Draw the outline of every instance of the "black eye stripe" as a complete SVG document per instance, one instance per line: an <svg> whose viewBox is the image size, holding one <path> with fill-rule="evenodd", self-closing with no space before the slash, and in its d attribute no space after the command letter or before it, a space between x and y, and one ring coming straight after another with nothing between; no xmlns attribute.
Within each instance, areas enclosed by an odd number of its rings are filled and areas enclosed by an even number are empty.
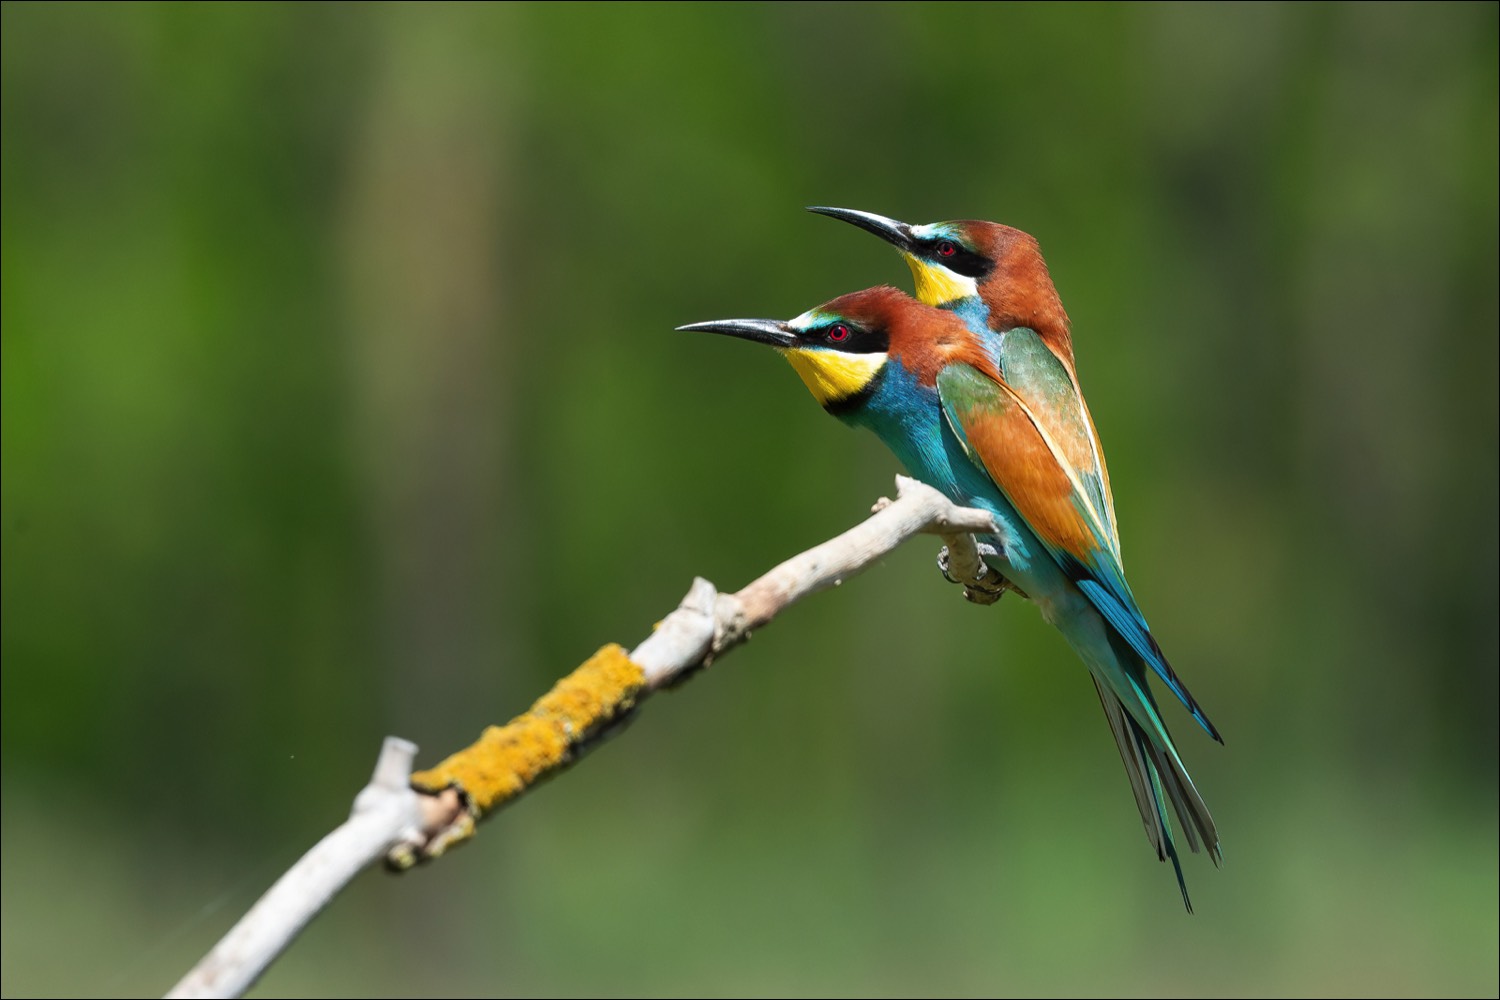
<svg viewBox="0 0 1500 1000"><path fill-rule="evenodd" d="M981 280L993 270L993 264L989 259L971 250L956 240L935 238L921 242L921 255L930 260L959 274Z"/></svg>
<svg viewBox="0 0 1500 1000"><path fill-rule="evenodd" d="M882 330L871 330L847 321L833 321L807 331L800 336L810 346L820 346L843 353L874 353L885 352L888 348L888 335Z"/></svg>

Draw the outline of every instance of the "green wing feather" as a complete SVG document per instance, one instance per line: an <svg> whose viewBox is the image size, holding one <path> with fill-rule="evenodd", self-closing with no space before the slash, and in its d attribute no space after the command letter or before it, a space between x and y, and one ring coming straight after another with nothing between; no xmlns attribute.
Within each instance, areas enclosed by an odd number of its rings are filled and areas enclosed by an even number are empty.
<svg viewBox="0 0 1500 1000"><path fill-rule="evenodd" d="M1076 400L1065 371L1042 378L1048 367L1035 353L1017 350L1018 370L1031 373L1037 405L1029 405L1013 387L967 364L950 364L939 373L936 381L944 411L970 457L1008 499L1062 569L1115 630L1184 705L1210 736L1222 742L1216 729L1171 666L1153 636L1125 580L1106 491L1086 485L1087 480L1069 459L1069 451L1096 453L1086 422L1070 418L1046 419L1043 414L1051 408L1042 392L1062 393L1063 401ZM1078 433L1059 442L1048 426ZM1093 466L1102 481L1102 466Z"/></svg>

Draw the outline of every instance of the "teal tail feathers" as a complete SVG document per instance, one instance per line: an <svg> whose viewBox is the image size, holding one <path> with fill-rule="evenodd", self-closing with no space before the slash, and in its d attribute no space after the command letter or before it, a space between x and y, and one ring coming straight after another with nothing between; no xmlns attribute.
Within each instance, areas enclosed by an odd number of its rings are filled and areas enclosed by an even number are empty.
<svg viewBox="0 0 1500 1000"><path fill-rule="evenodd" d="M1148 838L1161 861L1171 860L1188 913L1192 908L1166 806L1169 800L1190 850L1197 854L1205 844L1216 867L1223 862L1215 824L1206 806L1175 752L1157 746L1117 697L1094 676L1095 686L1120 752Z"/></svg>

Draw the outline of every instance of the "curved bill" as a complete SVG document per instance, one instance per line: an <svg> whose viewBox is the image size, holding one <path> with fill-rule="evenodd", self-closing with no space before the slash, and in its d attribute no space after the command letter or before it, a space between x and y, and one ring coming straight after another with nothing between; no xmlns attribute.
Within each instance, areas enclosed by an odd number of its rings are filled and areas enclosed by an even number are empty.
<svg viewBox="0 0 1500 1000"><path fill-rule="evenodd" d="M680 331L719 333L773 346L785 348L796 346L798 342L797 335L786 322L761 319L729 319L689 324L675 328Z"/></svg>
<svg viewBox="0 0 1500 1000"><path fill-rule="evenodd" d="M878 236L905 252L912 252L915 248L915 238L911 226L902 222L872 213L849 209L820 206L810 206L808 211L844 221Z"/></svg>

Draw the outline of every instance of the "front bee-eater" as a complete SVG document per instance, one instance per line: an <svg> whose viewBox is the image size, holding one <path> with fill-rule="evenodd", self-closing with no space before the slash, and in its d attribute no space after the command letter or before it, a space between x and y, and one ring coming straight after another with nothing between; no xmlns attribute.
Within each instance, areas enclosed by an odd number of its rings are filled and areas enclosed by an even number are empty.
<svg viewBox="0 0 1500 1000"><path fill-rule="evenodd" d="M946 309L925 305L890 286L845 295L787 322L739 319L694 324L679 328L726 334L770 345L787 358L821 406L847 423L872 429L915 477L937 488L962 505L988 510L1000 524L986 559L1058 628L1088 666L1125 764L1149 838L1161 861L1171 859L1186 906L1192 911L1166 808L1170 800L1193 852L1204 842L1217 864L1221 859L1214 822L1183 765L1145 678L1155 672L1216 740L1219 736L1164 658L1124 580L1108 483L1096 438L1075 382L1065 316L1033 240L1011 229L1017 260L1005 255L968 282L921 276L932 287L956 286L980 301ZM985 278L1002 270L1019 286L990 304L977 294ZM946 259L945 249L982 256L956 236L944 235L933 252ZM987 315L1001 318L998 331L982 321Z"/></svg>

